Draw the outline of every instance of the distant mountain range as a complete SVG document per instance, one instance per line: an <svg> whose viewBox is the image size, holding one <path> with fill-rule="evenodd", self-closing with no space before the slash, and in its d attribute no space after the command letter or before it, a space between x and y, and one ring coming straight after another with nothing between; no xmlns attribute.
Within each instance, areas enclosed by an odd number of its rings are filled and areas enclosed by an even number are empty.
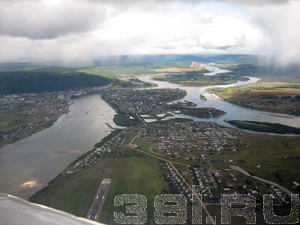
<svg viewBox="0 0 300 225"><path fill-rule="evenodd" d="M125 55L119 56L110 57L103 59L94 60L95 65L101 66L107 63L113 65L120 65L125 64L131 62L176 62L193 61L205 63L211 63L228 64L247 63L258 62L264 60L264 57L255 55Z"/></svg>
<svg viewBox="0 0 300 225"><path fill-rule="evenodd" d="M93 66L115 66L124 65L128 63L141 63L145 62L149 63L170 62L177 62L194 61L202 63L208 63L229 64L250 63L264 61L264 57L255 55L124 55L120 56L112 56L100 58L93 60ZM52 66L62 66L64 65L59 63L37 62L26 62L14 62L0 63L0 71L4 71L23 70L27 68L36 67L50 67L55 68Z"/></svg>

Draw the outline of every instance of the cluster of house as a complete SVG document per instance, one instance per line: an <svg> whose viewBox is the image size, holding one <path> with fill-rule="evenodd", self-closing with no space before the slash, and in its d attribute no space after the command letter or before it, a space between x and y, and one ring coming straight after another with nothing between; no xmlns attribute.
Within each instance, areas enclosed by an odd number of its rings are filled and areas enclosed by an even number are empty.
<svg viewBox="0 0 300 225"><path fill-rule="evenodd" d="M186 141L189 137L190 139L191 135L190 133L182 123L166 124L158 123L154 123L152 124L148 124L147 126L141 134L141 137L145 137L148 140L152 142L173 143L177 141Z"/></svg>
<svg viewBox="0 0 300 225"><path fill-rule="evenodd" d="M114 150L114 148L123 146L124 143L126 139L126 137L123 137L120 132L119 134L114 137L108 141L103 144L102 146L98 147L97 147L86 155L85 155L83 159L77 162L73 167L73 168L67 171L66 174L69 175L73 174L80 171L83 168L89 167L92 165L97 163L101 157L102 157Z"/></svg>
<svg viewBox="0 0 300 225"><path fill-rule="evenodd" d="M192 195L191 191L184 181L182 179L174 170L170 165L169 163L162 163L161 165L161 169L166 180L168 182L175 188L176 188L177 192L181 194L186 196L189 202L192 203Z"/></svg>
<svg viewBox="0 0 300 225"><path fill-rule="evenodd" d="M244 133L235 129L222 127L214 123L206 122L189 122L187 123L172 123L174 124L158 123L148 124L147 126L131 127L127 132L132 132L131 135L136 134L140 131L141 137L153 143L150 149L168 156L172 156L176 158L183 158L187 160L194 160L198 162L207 163L208 161L205 154L201 150L207 151L210 155L210 152L224 150L237 151L236 147L232 144L230 140L238 140L238 137ZM256 197L256 203L262 203L263 199L262 194L257 186L256 187L252 181L246 182L244 177L239 177L236 173L230 169L209 169L196 165L192 165L186 173L190 176L193 185L198 185L201 194L205 202L212 203L220 203L221 194L250 194ZM161 166L163 174L172 187L176 189L178 193L184 194L191 203L191 194L186 184L168 163L162 163ZM276 198L280 199L280 203L287 204L290 202L287 194L275 188ZM232 164L243 161L240 160L229 159L224 162ZM185 157L185 155L191 155L191 153L195 153L195 157ZM248 147L250 145L241 141L239 143ZM295 182L294 186L299 188L299 184ZM193 136L195 137L197 141L194 140Z"/></svg>
<svg viewBox="0 0 300 225"><path fill-rule="evenodd" d="M221 194L252 194L257 198L257 202L262 202L262 196L257 186L249 187L245 185L241 186L232 185L230 181L234 181L235 177L229 168L228 171L211 171L210 169L202 168L199 166L190 166L188 172L192 182L192 185L196 185L198 191L202 196L204 202L213 203L220 203ZM161 163L161 169L166 180L177 192L186 196L188 201L192 203L192 194L186 184L178 174L177 174L169 163ZM228 182L226 181L228 178Z"/></svg>
<svg viewBox="0 0 300 225"><path fill-rule="evenodd" d="M104 144L104 147L107 148L112 149L116 147L122 147L126 139L126 136L120 135L120 134L116 136L111 139Z"/></svg>
<svg viewBox="0 0 300 225"><path fill-rule="evenodd" d="M103 94L103 98L107 101L113 105L117 106L119 110L123 112L130 113L144 113L148 112L153 109L158 105L184 97L186 93L185 91L178 89L146 89L142 90L108 90Z"/></svg>
<svg viewBox="0 0 300 225"><path fill-rule="evenodd" d="M238 180L234 174L232 173L231 169L222 169L224 170L213 169L212 173L216 181L221 188L222 186L222 191L225 193L229 191L233 190L236 188L236 184L238 181Z"/></svg>
<svg viewBox="0 0 300 225"><path fill-rule="evenodd" d="M159 123L149 124L141 131L141 137L153 143L153 150L168 156L172 156L176 158L183 158L187 160L193 160L204 163L208 161L205 154L199 151L203 150L209 152L220 151L226 148L236 152L236 147L232 145L230 140L237 140L239 136L243 134L241 131L230 128L224 128L214 123L204 122L189 122L187 123L177 123L169 124ZM221 194L251 194L255 196L258 203L262 203L262 195L257 187L250 182L248 186L245 185L245 180L241 179L230 169L209 169L194 165L190 167L188 172L193 185L199 185L199 190L206 202L213 203L220 203ZM180 193L185 194L190 201L191 195L184 182L180 177L168 163L163 163L161 166L165 179ZM288 203L287 195L278 196L283 204ZM191 153L195 153L195 157L184 157ZM232 164L238 161L232 159L227 161ZM196 136L197 142L192 138Z"/></svg>
<svg viewBox="0 0 300 225"><path fill-rule="evenodd" d="M199 167L200 166L192 166L189 171L194 185L199 185L200 189L200 192L205 200L210 203L220 202L220 194L249 194L253 195L256 199L256 203L262 203L263 199L262 194L257 186L251 185L247 186L243 180L239 182L235 175L231 169L227 169L217 170L215 169L211 170ZM271 193L278 199L281 204L286 205L290 205L290 196L284 191L272 185L270 188Z"/></svg>
<svg viewBox="0 0 300 225"><path fill-rule="evenodd" d="M202 142L203 148L203 150L208 151L216 151L220 154L226 144L226 146L230 145L229 147L232 151L236 151L237 150L233 144L231 143L229 144L228 140L236 140L239 136L243 134L242 132L236 129L235 129L224 127L219 126L218 124L206 122L191 122L186 124L190 130L191 128L198 140L206 140Z"/></svg>
<svg viewBox="0 0 300 225"><path fill-rule="evenodd" d="M47 114L43 119L42 117L38 123L30 123L22 124L14 129L8 132L3 134L0 140L3 141L14 138L17 135L21 134L21 133L35 128L41 126L45 123L50 120L54 120L64 114L69 112L69 105L72 103L68 101L71 92L63 91L61 92L47 92L36 94L5 95L0 97L0 110L14 110L15 113L19 115Z"/></svg>
<svg viewBox="0 0 300 225"><path fill-rule="evenodd" d="M153 149L155 151L163 154L166 156L172 156L176 158L182 158L188 161L196 161L204 163L208 163L205 155L200 153L201 149L210 152L217 151L219 154L225 148L232 151L236 151L237 150L234 144L228 141L233 139L237 139L239 135L242 135L242 132L229 128L222 127L214 123L206 122L190 122L186 123L175 123L171 124L157 123L148 124L141 134L143 138L154 144ZM193 137L194 136L199 142L194 140Z"/></svg>
<svg viewBox="0 0 300 225"><path fill-rule="evenodd" d="M274 196L284 205L289 205L291 200L289 195L284 191L277 187L273 186L271 186L271 190Z"/></svg>
<svg viewBox="0 0 300 225"><path fill-rule="evenodd" d="M97 159L96 153L92 152L91 153L87 155L84 159L77 162L74 166L72 170L67 171L66 175L67 174L69 175L74 173L80 171L80 167L83 168L91 166L92 164L96 164L98 161L98 157Z"/></svg>
<svg viewBox="0 0 300 225"><path fill-rule="evenodd" d="M189 171L193 184L199 186L199 190L202 195L204 201L210 203L219 203L220 201L221 194L250 194L256 197L258 203L262 203L262 195L259 190L257 186L248 186L244 185L244 181L238 182L237 178L233 173L231 169L225 169L221 170L201 168L200 166L190 166Z"/></svg>
<svg viewBox="0 0 300 225"><path fill-rule="evenodd" d="M192 137L190 132L186 128L183 124L178 123L170 124L165 124L153 123L155 124L150 124L145 128L141 134L141 138L142 137L151 142L155 143L153 150L163 154L167 156L172 156L176 158L181 158L185 155L182 153L189 153L193 151L199 151L202 149L195 143L191 143L188 139ZM193 156L191 157L185 157L186 160L198 160L198 158Z"/></svg>
<svg viewBox="0 0 300 225"><path fill-rule="evenodd" d="M194 185L199 185L199 189L201 194L202 194L203 198L209 200L210 202L214 202L215 201L214 190L218 188L218 187L214 178L211 172L208 170L204 168L202 168L198 166L192 166L189 171Z"/></svg>
<svg viewBox="0 0 300 225"><path fill-rule="evenodd" d="M48 92L29 94L10 95L0 96L0 110L7 109L12 110L16 110L16 113L21 114L26 114L49 113L62 114L68 112L68 105L72 103L68 102L70 96L74 92L70 91L62 91L60 92Z"/></svg>
<svg viewBox="0 0 300 225"><path fill-rule="evenodd" d="M55 117L47 117L43 119L45 120L40 122L42 123L27 123L19 127L8 132L1 136L0 137L0 141L5 141L11 139L20 134L23 132L31 130L38 127L44 123L46 121L51 120L49 119L54 119Z"/></svg>
<svg viewBox="0 0 300 225"><path fill-rule="evenodd" d="M154 147L154 151L156 151L162 153L167 156L173 156L177 158L181 158L183 154L179 154L184 152L188 153L190 153L193 151L199 151L201 150L199 146L196 144L191 144L190 142L186 142L184 141L182 142L176 142L166 143L162 142L156 143L156 145ZM188 160L195 160L195 161L199 158L195 157L186 157L183 159Z"/></svg>
<svg viewBox="0 0 300 225"><path fill-rule="evenodd" d="M107 153L111 152L111 148L102 146L101 148L97 148L84 157L83 159L78 161L73 167L73 168L67 171L66 174L69 175L73 174L80 171L82 169L90 166L97 163L99 159L99 157L102 157Z"/></svg>
<svg viewBox="0 0 300 225"><path fill-rule="evenodd" d="M134 126L128 127L122 131L122 133L123 135L128 137L129 136L134 136L139 132L142 127L143 129L143 126L141 125L138 125Z"/></svg>

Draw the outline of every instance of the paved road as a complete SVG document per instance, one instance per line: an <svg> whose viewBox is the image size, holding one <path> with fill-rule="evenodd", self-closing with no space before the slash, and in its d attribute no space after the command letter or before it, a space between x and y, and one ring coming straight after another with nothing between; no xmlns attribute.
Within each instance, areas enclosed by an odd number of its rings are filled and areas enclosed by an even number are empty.
<svg viewBox="0 0 300 225"><path fill-rule="evenodd" d="M91 220L98 221L103 206L111 183L111 179L104 179L101 183L98 189L95 197L91 207L90 208L86 218Z"/></svg>
<svg viewBox="0 0 300 225"><path fill-rule="evenodd" d="M134 114L136 115L143 124L143 125L147 125L147 123L140 117L138 113Z"/></svg>
<svg viewBox="0 0 300 225"><path fill-rule="evenodd" d="M247 176L248 176L261 181L266 183L277 187L281 189L286 192L286 193L290 195L294 193L284 187L281 186L276 183L275 183L271 181L269 181L259 177L250 175L249 173L242 168L238 166L234 165L230 165L231 169L238 171L246 175Z"/></svg>

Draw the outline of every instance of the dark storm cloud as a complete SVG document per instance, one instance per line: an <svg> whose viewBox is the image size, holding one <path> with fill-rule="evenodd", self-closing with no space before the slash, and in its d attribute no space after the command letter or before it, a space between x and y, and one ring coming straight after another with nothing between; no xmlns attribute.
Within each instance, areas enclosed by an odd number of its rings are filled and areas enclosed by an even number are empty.
<svg viewBox="0 0 300 225"><path fill-rule="evenodd" d="M73 33L80 33L89 31L98 28L106 20L106 9L92 3L80 1L66 1L62 4L49 4L49 2L39 1L32 1L5 1L0 3L0 34L5 35L19 37L25 37L33 39L48 39L55 38Z"/></svg>

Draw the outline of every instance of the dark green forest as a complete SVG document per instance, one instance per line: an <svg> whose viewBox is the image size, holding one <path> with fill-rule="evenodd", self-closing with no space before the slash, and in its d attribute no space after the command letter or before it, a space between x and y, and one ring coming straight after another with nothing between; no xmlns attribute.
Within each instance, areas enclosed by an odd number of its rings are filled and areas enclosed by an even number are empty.
<svg viewBox="0 0 300 225"><path fill-rule="evenodd" d="M0 72L0 94L23 93L49 92L54 91L61 91L79 88L104 86L110 84L112 80L108 78L103 77L96 75L92 75L84 73L76 72L66 72L44 71L12 71L10 72Z"/></svg>
<svg viewBox="0 0 300 225"><path fill-rule="evenodd" d="M269 132L283 134L289 133L296 134L300 134L300 129L298 128L287 126L276 123L258 122L252 121L245 121L231 120L227 122L238 127L239 128L243 129L247 129L255 131L264 132Z"/></svg>

